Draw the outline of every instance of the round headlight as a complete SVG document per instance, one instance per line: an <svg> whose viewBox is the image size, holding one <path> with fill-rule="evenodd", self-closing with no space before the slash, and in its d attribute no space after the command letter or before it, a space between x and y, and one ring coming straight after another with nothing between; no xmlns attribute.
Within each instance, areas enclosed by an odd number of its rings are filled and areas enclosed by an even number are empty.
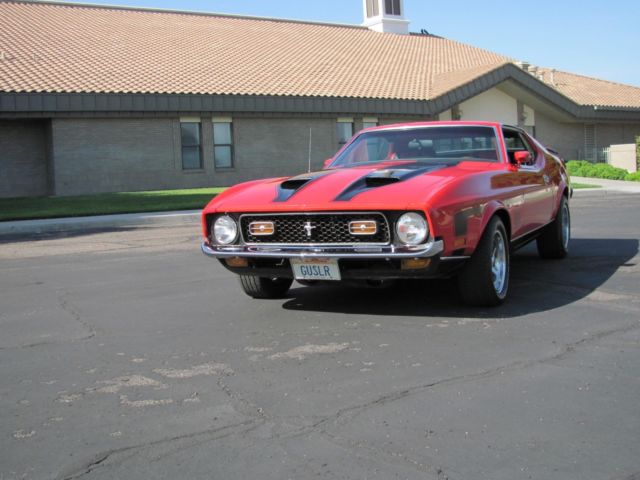
<svg viewBox="0 0 640 480"><path fill-rule="evenodd" d="M228 245L234 242L237 237L238 230L236 222L229 216L224 215L217 218L214 224L213 235L216 243L224 245Z"/></svg>
<svg viewBox="0 0 640 480"><path fill-rule="evenodd" d="M402 215L398 220L396 224L396 230L398 238L403 244L410 245L417 245L423 243L428 236L429 230L426 220L419 214L410 212Z"/></svg>

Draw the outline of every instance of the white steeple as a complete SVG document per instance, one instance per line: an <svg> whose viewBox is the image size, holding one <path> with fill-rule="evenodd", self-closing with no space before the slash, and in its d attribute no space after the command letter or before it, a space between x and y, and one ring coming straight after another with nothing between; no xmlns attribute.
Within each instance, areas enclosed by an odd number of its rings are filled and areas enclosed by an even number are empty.
<svg viewBox="0 0 640 480"><path fill-rule="evenodd" d="M364 21L363 25L372 30L383 32L399 34L409 34L409 21L404 19L404 9L403 0L363 0L364 14Z"/></svg>

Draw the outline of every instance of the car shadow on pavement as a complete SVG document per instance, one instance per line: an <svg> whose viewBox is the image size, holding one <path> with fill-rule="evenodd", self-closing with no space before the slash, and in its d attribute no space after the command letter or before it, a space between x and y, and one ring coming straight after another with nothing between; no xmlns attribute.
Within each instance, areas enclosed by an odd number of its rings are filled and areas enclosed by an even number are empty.
<svg viewBox="0 0 640 480"><path fill-rule="evenodd" d="M463 305L454 279L402 281L388 288L378 288L325 284L307 287L294 283L282 308L291 310L373 315L484 318L499 318L520 316L555 309L583 299L605 284L620 268L633 268L639 245L638 239L572 239L571 254L564 260L543 260L538 257L534 243L515 253L512 257L510 296L503 305L493 308L476 308ZM624 292L618 300L625 301Z"/></svg>

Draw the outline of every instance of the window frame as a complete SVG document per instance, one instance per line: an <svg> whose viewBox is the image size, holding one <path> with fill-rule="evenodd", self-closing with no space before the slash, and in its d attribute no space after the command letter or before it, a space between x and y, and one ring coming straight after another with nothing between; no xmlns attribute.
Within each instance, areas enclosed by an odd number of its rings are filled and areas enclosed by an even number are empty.
<svg viewBox="0 0 640 480"><path fill-rule="evenodd" d="M228 117L212 117L212 132L213 152L214 168L217 170L226 170L233 169L235 165L234 131L233 120ZM215 131L217 124L228 125L229 130L228 134L230 143L217 143ZM230 165L219 165L216 153L216 148L229 148Z"/></svg>
<svg viewBox="0 0 640 480"><path fill-rule="evenodd" d="M355 131L354 119L349 117L345 117L341 118L338 118L336 124L336 129L338 144L341 147L348 143L351 138L353 138ZM350 135L344 139L340 130L340 125L350 125Z"/></svg>
<svg viewBox="0 0 640 480"><path fill-rule="evenodd" d="M180 118L180 137L181 159L181 165L182 171L188 172L204 170L203 158L202 125L200 118ZM183 130L183 125L192 125L197 124L197 144L190 145L185 145ZM185 149L197 149L198 155L198 166L185 166Z"/></svg>
<svg viewBox="0 0 640 480"><path fill-rule="evenodd" d="M399 0L385 0L385 11L386 15L398 16L402 16L401 7L401 1Z"/></svg>

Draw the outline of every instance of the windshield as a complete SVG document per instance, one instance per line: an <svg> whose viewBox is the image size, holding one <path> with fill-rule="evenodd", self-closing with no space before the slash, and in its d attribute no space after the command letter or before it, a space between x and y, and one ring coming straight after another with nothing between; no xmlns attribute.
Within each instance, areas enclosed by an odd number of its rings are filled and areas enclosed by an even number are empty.
<svg viewBox="0 0 640 480"><path fill-rule="evenodd" d="M359 164L369 164L408 159L428 163L456 163L462 161L488 161L495 162L499 160L495 130L491 127L485 126L433 126L429 127L372 131L361 134L339 155L331 165L332 167L351 166Z"/></svg>

